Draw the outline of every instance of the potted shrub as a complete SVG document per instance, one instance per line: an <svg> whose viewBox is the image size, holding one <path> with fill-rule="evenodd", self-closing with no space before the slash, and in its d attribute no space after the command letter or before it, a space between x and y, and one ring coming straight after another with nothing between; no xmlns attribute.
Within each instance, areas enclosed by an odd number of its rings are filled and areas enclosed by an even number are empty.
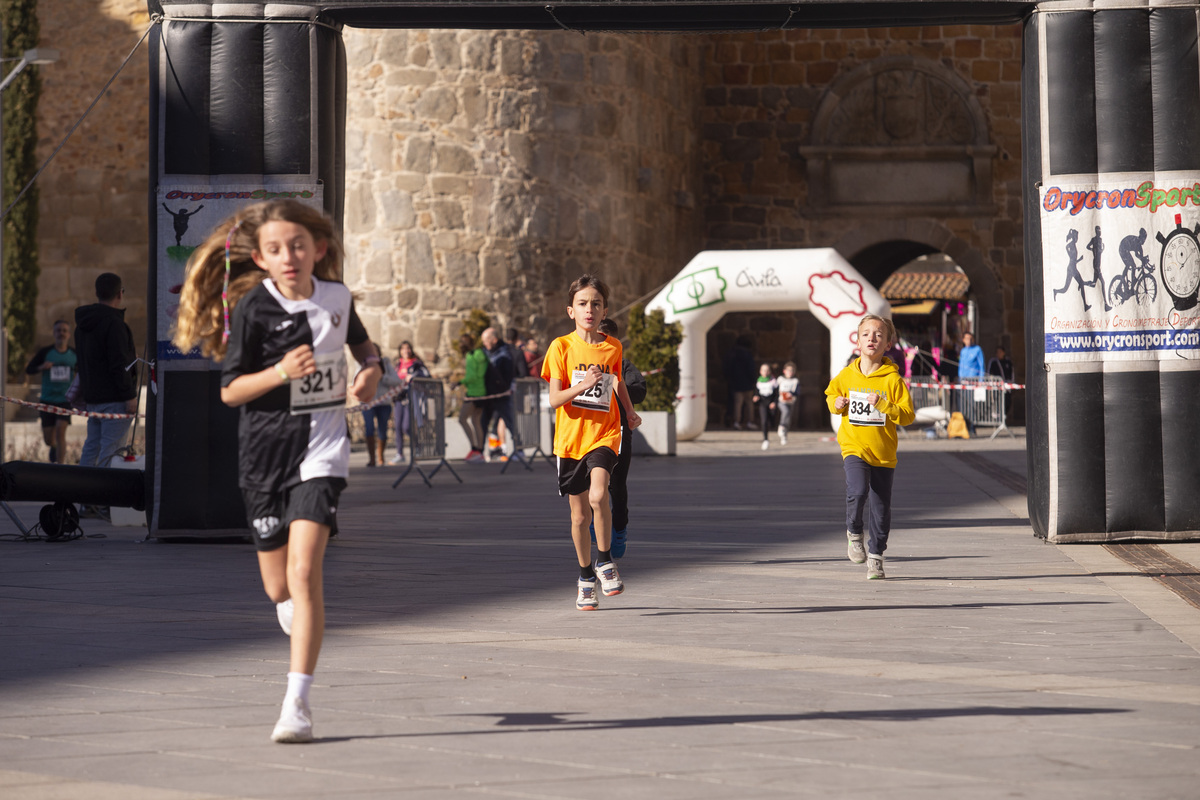
<svg viewBox="0 0 1200 800"><path fill-rule="evenodd" d="M664 313L660 308L645 314L644 306L639 304L630 309L627 332L629 343L624 355L646 376L647 396L637 409L643 421L641 426L634 432L633 453L674 455L676 451L675 420L674 410L679 390L679 373L678 350L683 338L682 325L678 323L666 323Z"/></svg>

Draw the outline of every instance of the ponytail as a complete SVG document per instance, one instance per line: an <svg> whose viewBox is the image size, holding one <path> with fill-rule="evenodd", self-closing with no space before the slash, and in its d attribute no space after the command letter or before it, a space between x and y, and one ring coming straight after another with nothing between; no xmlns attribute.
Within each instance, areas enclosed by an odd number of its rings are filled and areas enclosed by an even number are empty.
<svg viewBox="0 0 1200 800"><path fill-rule="evenodd" d="M217 361L223 360L226 350L228 316L243 296L269 276L254 263L252 256L258 245L258 230L263 224L273 221L290 222L304 226L317 242L326 242L326 255L314 265L314 276L322 280L337 281L341 279L343 252L331 219L320 211L293 199L269 201L248 206L218 225L202 244L193 251L188 263L172 337L173 342L182 352L188 352L198 345L203 355Z"/></svg>

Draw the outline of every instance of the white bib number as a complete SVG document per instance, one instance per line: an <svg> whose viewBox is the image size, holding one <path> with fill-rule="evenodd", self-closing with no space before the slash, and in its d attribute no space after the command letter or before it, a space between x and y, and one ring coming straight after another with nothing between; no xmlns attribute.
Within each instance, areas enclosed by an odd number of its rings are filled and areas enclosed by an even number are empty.
<svg viewBox="0 0 1200 800"><path fill-rule="evenodd" d="M293 415L310 413L314 411L344 406L347 395L347 367L344 355L341 351L315 355L316 369L312 374L291 380L290 397L290 410Z"/></svg>
<svg viewBox="0 0 1200 800"><path fill-rule="evenodd" d="M605 373L596 385L582 393L572 400L571 405L577 408L589 410L598 410L608 412L611 408L614 380L614 375ZM586 377L587 372L583 370L573 370L571 386L573 387L580 383Z"/></svg>
<svg viewBox="0 0 1200 800"><path fill-rule="evenodd" d="M862 426L883 426L887 422L884 414L870 404L867 399L870 393L852 390L849 394L849 420L852 424Z"/></svg>
<svg viewBox="0 0 1200 800"><path fill-rule="evenodd" d="M50 369L50 380L54 382L69 382L71 379L71 367L68 365L52 365Z"/></svg>

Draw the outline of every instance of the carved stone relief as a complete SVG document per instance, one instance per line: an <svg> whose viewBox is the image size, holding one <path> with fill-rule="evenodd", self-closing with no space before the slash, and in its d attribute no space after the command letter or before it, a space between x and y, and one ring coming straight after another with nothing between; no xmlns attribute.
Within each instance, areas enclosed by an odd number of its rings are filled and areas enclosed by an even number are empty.
<svg viewBox="0 0 1200 800"><path fill-rule="evenodd" d="M835 215L910 216L914 214L965 215L990 213L992 204L992 161L998 149L989 143L987 121L969 85L951 70L936 62L910 57L883 57L857 68L834 83L820 103L813 124L811 144L798 149L806 163L809 185L807 213L816 216Z"/></svg>

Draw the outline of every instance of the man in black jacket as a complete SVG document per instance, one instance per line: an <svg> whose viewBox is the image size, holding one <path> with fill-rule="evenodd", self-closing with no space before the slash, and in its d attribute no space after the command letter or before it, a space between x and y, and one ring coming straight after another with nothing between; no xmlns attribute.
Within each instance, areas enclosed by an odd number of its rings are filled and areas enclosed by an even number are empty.
<svg viewBox="0 0 1200 800"><path fill-rule="evenodd" d="M485 384L488 395L502 395L485 401L481 423L485 436L489 433L492 420L497 418L506 426L510 436L515 429L515 408L511 392L515 377L515 369L512 350L500 337L495 328L489 327L483 331L480 338L489 360L490 365L485 376ZM485 458L490 459L495 455L490 447L485 446ZM498 431L498 437L504 431Z"/></svg>
<svg viewBox="0 0 1200 800"><path fill-rule="evenodd" d="M134 366L136 355L132 333L124 319L124 291L121 278L114 273L104 273L97 278L95 284L97 303L79 307L75 311L75 339L80 380L87 412L134 414L137 409L137 389ZM88 417L87 434L80 461L81 466L109 466L111 459L121 447L133 419L107 419Z"/></svg>

